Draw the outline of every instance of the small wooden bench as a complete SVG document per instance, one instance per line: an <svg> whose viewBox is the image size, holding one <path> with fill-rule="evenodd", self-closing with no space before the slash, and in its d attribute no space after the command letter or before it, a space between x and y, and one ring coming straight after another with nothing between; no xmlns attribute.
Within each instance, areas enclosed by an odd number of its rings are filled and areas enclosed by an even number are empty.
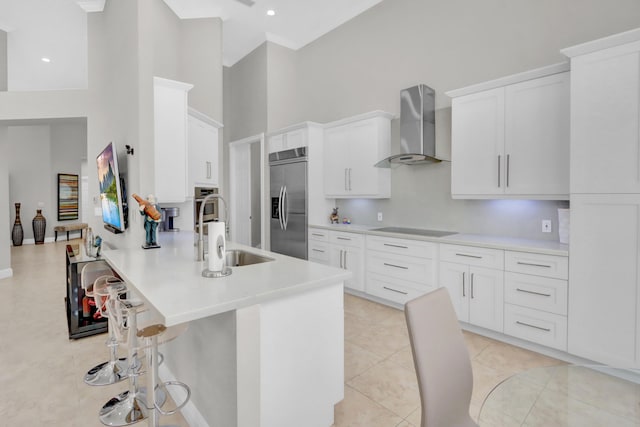
<svg viewBox="0 0 640 427"><path fill-rule="evenodd" d="M59 225L54 227L55 237L55 241L57 241L58 232L66 232L67 238L67 242L69 239L69 231L80 231L80 238L84 237L83 236L83 230L88 227L88 223L73 223L75 224Z"/></svg>

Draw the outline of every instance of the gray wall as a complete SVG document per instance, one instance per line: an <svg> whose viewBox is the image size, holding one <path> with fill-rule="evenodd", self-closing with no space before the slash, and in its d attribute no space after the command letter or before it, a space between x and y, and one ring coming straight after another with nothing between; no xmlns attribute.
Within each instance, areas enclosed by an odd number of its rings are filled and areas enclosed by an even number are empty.
<svg viewBox="0 0 640 427"><path fill-rule="evenodd" d="M297 55L295 51L271 42L267 42L267 71L267 132L275 131L291 124L290 120L298 114L300 104L305 102L300 96L298 89L299 84L298 79L304 77L298 73L297 64Z"/></svg>
<svg viewBox="0 0 640 427"><path fill-rule="evenodd" d="M11 229L13 223L9 221L11 212L14 208L9 199L8 153L7 149L8 145L8 130L6 125L0 125L0 224L3 224L0 227L0 272L11 268L11 253L10 249Z"/></svg>
<svg viewBox="0 0 640 427"><path fill-rule="evenodd" d="M21 219L23 226L25 239L33 239L31 221L40 207L47 222L45 238L52 238L54 234L53 228L60 223L57 219L57 173L80 174L82 160L86 158L86 124L64 120L60 122L52 121L51 124L39 124L29 125L27 120L23 126L8 126L6 133L7 168L9 176L9 204L12 208L17 201L21 204ZM10 217L7 222L12 225L15 220L15 209L11 208Z"/></svg>
<svg viewBox="0 0 640 427"><path fill-rule="evenodd" d="M399 90L423 82L436 89L437 121L437 139L440 146L450 146L450 99L444 95L444 91L563 61L558 49L637 27L640 20L640 3L634 0L618 0L614 7L606 0L546 0L534 2L495 0L476 2L465 0L440 1L432 0L386 0L296 52L295 59L279 59L286 70L293 62L297 75L291 87L298 93L298 102L289 103L284 99L274 103L270 97L279 95L269 91L268 107L277 114L269 123L281 127L306 120L326 122L377 109L399 114ZM392 171L392 198L385 200L345 200L337 202L341 215L351 217L355 223L410 226L541 239L557 239L557 208L568 202L538 201L470 201L452 200L450 194L450 162L437 165L403 166ZM541 219L552 219L554 233L541 234ZM397 119L392 128L392 152L398 152ZM236 85L241 76L233 66L231 72ZM376 212L384 212L384 222L377 223ZM277 76L269 74L268 86ZM251 82L259 77L245 76ZM269 57L270 69L276 69ZM278 54L270 50L273 59Z"/></svg>
<svg viewBox="0 0 640 427"><path fill-rule="evenodd" d="M7 39L7 32L0 30L0 91L6 91L8 87L8 80Z"/></svg>

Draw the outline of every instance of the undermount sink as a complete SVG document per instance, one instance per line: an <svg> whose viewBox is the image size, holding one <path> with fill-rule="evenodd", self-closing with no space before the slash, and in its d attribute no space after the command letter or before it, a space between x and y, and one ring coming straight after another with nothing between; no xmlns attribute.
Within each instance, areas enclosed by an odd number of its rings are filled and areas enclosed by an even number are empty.
<svg viewBox="0 0 640 427"><path fill-rule="evenodd" d="M273 258L266 257L242 250L235 249L233 250L227 250L225 254L225 265L228 267L238 267L267 262L274 261Z"/></svg>

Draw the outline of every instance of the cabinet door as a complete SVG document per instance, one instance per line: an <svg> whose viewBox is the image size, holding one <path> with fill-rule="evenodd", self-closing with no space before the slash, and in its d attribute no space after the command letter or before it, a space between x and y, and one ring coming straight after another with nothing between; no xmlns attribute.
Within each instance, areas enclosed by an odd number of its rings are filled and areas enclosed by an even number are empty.
<svg viewBox="0 0 640 427"><path fill-rule="evenodd" d="M188 135L189 147L189 151L188 155L189 159L190 193L192 192L195 185L218 186L218 173L219 169L218 160L218 132L217 128L198 119L189 115L189 131Z"/></svg>
<svg viewBox="0 0 640 427"><path fill-rule="evenodd" d="M570 272L570 281L568 316L569 327L568 344L569 353L614 366L640 367L640 350L638 321L640 258L638 250L640 243L640 195L575 195L571 201L571 254L569 258Z"/></svg>
<svg viewBox="0 0 640 427"><path fill-rule="evenodd" d="M466 265L447 262L440 262L440 285L446 287L448 291L459 321L469 322L469 267Z"/></svg>
<svg viewBox="0 0 640 427"><path fill-rule="evenodd" d="M364 277L364 253L362 249L350 247L344 247L344 259L343 268L353 273L352 279L345 281L345 286L349 287L349 288L364 292L365 288Z"/></svg>
<svg viewBox="0 0 640 427"><path fill-rule="evenodd" d="M564 72L507 86L505 96L505 194L510 195L540 196L545 198L568 199L569 187L569 72Z"/></svg>
<svg viewBox="0 0 640 427"><path fill-rule="evenodd" d="M159 203L167 203L184 202L187 194L187 93L184 89L155 84L154 89L154 193Z"/></svg>
<svg viewBox="0 0 640 427"><path fill-rule="evenodd" d="M500 332L503 331L504 289L504 275L503 271L476 267L471 267L469 271L469 322L475 325Z"/></svg>
<svg viewBox="0 0 640 427"><path fill-rule="evenodd" d="M504 88L498 88L478 93L454 98L452 103L452 194L454 198L460 198L487 195L503 194L505 185L504 132Z"/></svg>
<svg viewBox="0 0 640 427"><path fill-rule="evenodd" d="M571 193L640 193L640 136L638 131L640 110L640 54L623 46L573 58L571 67Z"/></svg>
<svg viewBox="0 0 640 427"><path fill-rule="evenodd" d="M326 196L344 196L348 194L348 154L349 134L345 125L325 130L324 155L324 191Z"/></svg>
<svg viewBox="0 0 640 427"><path fill-rule="evenodd" d="M379 180L378 173L383 170L374 166L379 161L377 144L378 138L378 132L376 120L372 119L351 125L348 130L348 155L349 161L347 175L347 184L348 192L355 197L358 196L374 196L378 194L379 190Z"/></svg>
<svg viewBox="0 0 640 427"><path fill-rule="evenodd" d="M306 135L307 131L305 127L305 129L299 129L288 132L285 135L285 141L284 145L285 145L284 149L290 149L302 147L307 146Z"/></svg>
<svg viewBox="0 0 640 427"><path fill-rule="evenodd" d="M284 136L283 134L280 134L269 137L268 146L268 152L270 153L283 151L285 149L284 144Z"/></svg>

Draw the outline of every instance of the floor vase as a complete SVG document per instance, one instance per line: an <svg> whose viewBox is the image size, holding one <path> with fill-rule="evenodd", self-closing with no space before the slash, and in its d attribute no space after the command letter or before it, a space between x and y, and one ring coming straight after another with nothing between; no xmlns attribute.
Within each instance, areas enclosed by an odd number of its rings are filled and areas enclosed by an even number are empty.
<svg viewBox="0 0 640 427"><path fill-rule="evenodd" d="M20 209L21 203L15 203L15 211L16 211L14 224L12 230L12 241L14 246L21 246L23 242L24 234L22 225L20 217Z"/></svg>
<svg viewBox="0 0 640 427"><path fill-rule="evenodd" d="M46 218L42 214L39 208L36 215L32 221L33 232L35 244L43 244L44 242L46 226Z"/></svg>

